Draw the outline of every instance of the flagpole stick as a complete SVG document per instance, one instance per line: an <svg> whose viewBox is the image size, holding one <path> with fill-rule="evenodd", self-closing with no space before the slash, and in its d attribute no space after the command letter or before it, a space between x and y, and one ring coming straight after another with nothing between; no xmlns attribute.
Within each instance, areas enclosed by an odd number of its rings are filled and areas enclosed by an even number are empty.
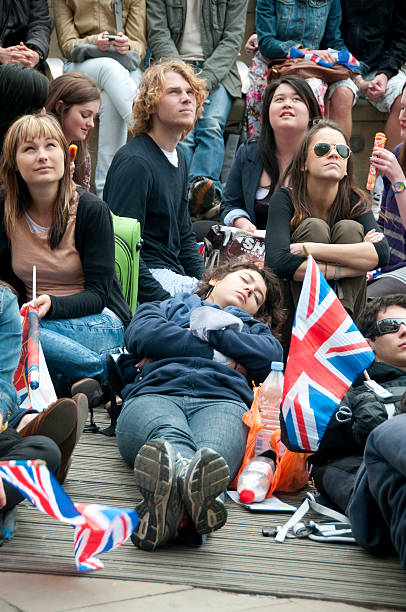
<svg viewBox="0 0 406 612"><path fill-rule="evenodd" d="M363 374L364 376L367 381L370 381L371 379L367 371L365 370L364 369Z"/></svg>
<svg viewBox="0 0 406 612"><path fill-rule="evenodd" d="M36 265L33 265L32 276L32 299L35 300L36 298Z"/></svg>
<svg viewBox="0 0 406 612"><path fill-rule="evenodd" d="M307 258L310 254L306 246L305 245L304 243L302 246L302 248Z"/></svg>

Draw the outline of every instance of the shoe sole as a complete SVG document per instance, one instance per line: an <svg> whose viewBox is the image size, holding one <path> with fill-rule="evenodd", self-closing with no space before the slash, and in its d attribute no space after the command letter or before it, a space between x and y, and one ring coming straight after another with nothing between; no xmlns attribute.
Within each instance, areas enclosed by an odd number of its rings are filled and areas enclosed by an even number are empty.
<svg viewBox="0 0 406 612"><path fill-rule="evenodd" d="M78 394L83 394L87 397L88 401L88 406L92 408L101 404L102 402L102 390L100 385L98 381L94 379L90 378L85 378L74 383L71 387L71 393L72 397Z"/></svg>
<svg viewBox="0 0 406 612"><path fill-rule="evenodd" d="M130 538L136 546L145 550L153 550L159 545L163 544L170 539L170 535L165 535L166 517L167 510L172 491L178 486L175 476L175 455L173 449L162 439L156 439L150 441L141 448L135 460L134 466L135 484L144 499L136 507L140 522Z"/></svg>
<svg viewBox="0 0 406 612"><path fill-rule="evenodd" d="M66 438L65 444L62 443L61 449L62 453L62 457L60 469L58 475L58 479L61 484L63 484L65 480L72 463L72 454L84 430L84 427L87 420L88 412L88 400L85 394L81 393L78 393L72 398L76 406L76 430L74 439L70 436Z"/></svg>
<svg viewBox="0 0 406 612"><path fill-rule="evenodd" d="M215 188L214 183L210 178L206 183L202 184L200 188L194 190L192 194L190 199L189 206L190 215L196 215L203 214L212 207L215 194Z"/></svg>
<svg viewBox="0 0 406 612"><path fill-rule="evenodd" d="M185 507L199 534L205 534L219 529L227 522L227 511L223 502L216 497L224 492L228 484L230 475L228 467L223 457L212 449L206 448L198 451L189 468L184 482L183 499Z"/></svg>

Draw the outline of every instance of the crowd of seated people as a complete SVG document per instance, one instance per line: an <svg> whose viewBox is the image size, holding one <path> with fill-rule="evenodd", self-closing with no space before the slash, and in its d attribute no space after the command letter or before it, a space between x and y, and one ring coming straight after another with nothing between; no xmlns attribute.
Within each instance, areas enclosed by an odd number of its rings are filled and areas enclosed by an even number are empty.
<svg viewBox="0 0 406 612"><path fill-rule="evenodd" d="M8 103L14 90L19 94L0 110L0 273L2 358L0 362L0 459L43 458L63 483L90 405L112 384L111 354L121 353L113 374L120 378L123 407L115 429L121 457L134 469L135 483L142 498L136 507L141 520L131 539L137 547L151 551L174 540L196 547L227 521L224 491L240 468L248 432L241 418L253 402L252 381L259 385L266 378L272 361L286 360L292 321L310 253L374 349L377 361L405 370L404 360L389 353L406 329L404 296L405 291L406 155L406 90L396 88L401 138L394 151L375 148L370 161L385 175L381 218L375 222L370 196L355 183L350 143L351 109L358 87L373 100L383 80L362 72L354 81L336 83L329 89L329 116L339 123L324 119L310 82L293 75L269 82L255 111L262 119L258 140L250 139L239 148L226 185L220 185L224 126L233 99L241 95L234 63L242 42L247 1L219 3L216 15L184 7L177 13L167 0L154 0L147 9L141 0L117 4L115 16L108 8L109 2L54 2L57 36L66 60L64 74L50 83L40 70L47 56L50 29L44 17L41 38L48 30L48 44L39 44L11 7L4 27L9 36L27 30L26 42L0 50L0 95ZM280 58L292 45L330 60L328 48L343 49L340 2L332 0L326 13L318 3L306 5L304 34L299 38L280 11L296 15L301 3L259 0L256 8L260 57ZM21 348L21 325L18 305L38 308L41 344L58 399L40 414L19 409L12 381ZM245 231L265 230L266 262L234 261L207 271L196 246L190 214L213 212L221 198L220 216L224 224ZM112 213L139 219L144 246L140 260L139 305L132 320L115 271ZM368 462L377 455L401 474L404 467L382 453L378 428L368 447L365 436L357 447L360 467L365 444L367 449L361 491L353 470L344 484L346 504L331 501L345 510L358 505L363 496L373 496L386 523L389 519ZM91 163L86 140L100 112L95 195L91 187ZM0 481L0 514L4 518L21 499ZM314 459L321 490L328 494L328 453ZM152 49L152 64L140 73L147 45ZM397 531L391 543L405 561ZM167 16L167 30L156 25L161 12ZM353 451L342 444L337 453L340 460ZM366 272L380 270L368 287ZM68 148L72 143L79 148L74 162ZM33 291L32 265L36 266L36 295ZM129 122L134 137L127 143ZM395 417L402 428L404 417Z"/></svg>

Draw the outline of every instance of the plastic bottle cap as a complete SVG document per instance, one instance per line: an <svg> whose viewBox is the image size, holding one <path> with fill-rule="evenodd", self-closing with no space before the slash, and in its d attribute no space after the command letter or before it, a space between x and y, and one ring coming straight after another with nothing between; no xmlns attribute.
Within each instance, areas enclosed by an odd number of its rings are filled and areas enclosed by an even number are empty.
<svg viewBox="0 0 406 612"><path fill-rule="evenodd" d="M284 367L284 366L283 362L273 361L271 363L271 369L274 370L279 371L283 371Z"/></svg>
<svg viewBox="0 0 406 612"><path fill-rule="evenodd" d="M241 502L245 504L249 504L253 502L254 502L255 496L254 491L248 489L244 489L240 491L239 496Z"/></svg>

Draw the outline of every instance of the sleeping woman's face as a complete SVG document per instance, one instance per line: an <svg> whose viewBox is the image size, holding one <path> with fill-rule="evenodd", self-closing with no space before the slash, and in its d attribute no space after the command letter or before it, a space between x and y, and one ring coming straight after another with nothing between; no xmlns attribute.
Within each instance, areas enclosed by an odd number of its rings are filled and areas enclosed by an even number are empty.
<svg viewBox="0 0 406 612"><path fill-rule="evenodd" d="M330 180L339 182L347 173L347 166L348 158L351 152L343 135L335 129L326 126L315 133L310 143L304 169L307 173L308 177L325 180Z"/></svg>
<svg viewBox="0 0 406 612"><path fill-rule="evenodd" d="M17 147L16 158L17 167L28 188L37 185L58 182L62 177L64 173L64 152L59 143L55 138L49 137L34 137L32 140L23 142Z"/></svg>
<svg viewBox="0 0 406 612"><path fill-rule="evenodd" d="M228 306L235 306L252 315L256 314L263 304L265 300L267 290L265 282L261 275L253 269L242 269L230 273L220 280L213 278L209 282L213 288L207 300L224 308Z"/></svg>

